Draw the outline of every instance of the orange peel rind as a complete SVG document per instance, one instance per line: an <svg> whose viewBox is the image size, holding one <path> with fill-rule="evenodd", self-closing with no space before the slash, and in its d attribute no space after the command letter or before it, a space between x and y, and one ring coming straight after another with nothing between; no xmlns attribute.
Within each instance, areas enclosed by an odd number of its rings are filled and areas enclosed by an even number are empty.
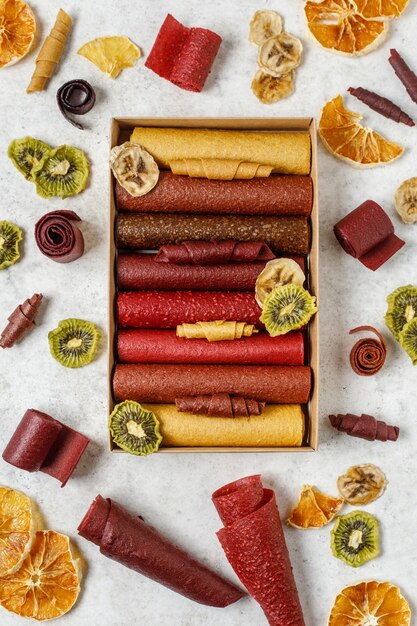
<svg viewBox="0 0 417 626"><path fill-rule="evenodd" d="M331 497L319 491L312 486L308 485L304 485L300 495L299 501L290 514L287 520L287 524L295 528L301 529L320 528L329 523L338 513L344 503L344 499Z"/></svg>

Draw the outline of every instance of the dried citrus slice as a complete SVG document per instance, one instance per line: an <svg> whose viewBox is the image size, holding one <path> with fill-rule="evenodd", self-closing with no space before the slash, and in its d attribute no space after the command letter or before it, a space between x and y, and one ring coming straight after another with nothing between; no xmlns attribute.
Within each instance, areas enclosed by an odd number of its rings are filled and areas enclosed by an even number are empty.
<svg viewBox="0 0 417 626"><path fill-rule="evenodd" d="M141 50L126 37L122 36L107 37L97 38L85 44L78 50L77 54L85 57L93 63L111 79L115 79L123 69L134 66L141 55Z"/></svg>
<svg viewBox="0 0 417 626"><path fill-rule="evenodd" d="M362 55L370 52L379 46L383 42L388 31L388 22L382 19L377 20L367 19L361 15L357 8L357 3L352 0L324 0L320 3L310 0L305 3L305 11L309 32L315 42L330 51L350 55ZM383 0L369 0L369 2L380 4ZM362 4L366 5L368 0L362 0ZM389 4L391 0L384 0Z"/></svg>
<svg viewBox="0 0 417 626"><path fill-rule="evenodd" d="M325 146L333 155L357 168L368 168L388 164L401 156L404 151L403 147L386 139L372 129L362 126L359 122L362 116L345 108L342 96L338 95L324 105L319 124L319 133Z"/></svg>
<svg viewBox="0 0 417 626"><path fill-rule="evenodd" d="M328 626L409 626L411 613L408 603L401 593L399 588L388 582L369 581L345 588L337 597L329 618Z"/></svg>
<svg viewBox="0 0 417 626"><path fill-rule="evenodd" d="M0 576L4 576L16 572L19 568L29 552L32 544L35 532L32 505L30 499L24 494L20 492L6 487L0 486Z"/></svg>
<svg viewBox="0 0 417 626"><path fill-rule="evenodd" d="M394 18L399 16L404 10L410 0L354 0L358 11L362 16L368 19L371 18Z"/></svg>
<svg viewBox="0 0 417 626"><path fill-rule="evenodd" d="M344 504L344 498L334 498L321 492L309 485L304 485L300 497L299 501L292 511L287 521L288 524L298 529L320 528L330 522L336 515Z"/></svg>
<svg viewBox="0 0 417 626"><path fill-rule="evenodd" d="M18 61L27 54L33 42L36 30L36 22L32 11L29 5L23 0L0 0L0 68L10 65Z"/></svg>
<svg viewBox="0 0 417 626"><path fill-rule="evenodd" d="M79 560L73 557L68 537L54 531L37 531L32 548L18 571L0 579L0 605L12 612L24 617L29 617L42 621L56 618L68 612L76 602L80 589L80 573Z"/></svg>

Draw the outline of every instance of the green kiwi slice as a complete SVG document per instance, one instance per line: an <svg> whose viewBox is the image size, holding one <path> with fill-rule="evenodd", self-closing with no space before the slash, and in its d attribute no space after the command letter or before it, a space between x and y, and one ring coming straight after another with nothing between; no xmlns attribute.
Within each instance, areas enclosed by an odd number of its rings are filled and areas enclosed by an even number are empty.
<svg viewBox="0 0 417 626"><path fill-rule="evenodd" d="M97 327L91 322L73 318L71 318L60 321L57 328L49 332L48 337L51 355L61 364L66 367L72 368L76 368L84 366L90 363L94 358L97 352L101 334Z"/></svg>
<svg viewBox="0 0 417 626"><path fill-rule="evenodd" d="M401 346L411 358L413 365L417 365L417 317L416 317L406 324L400 333L399 338L399 342Z"/></svg>
<svg viewBox="0 0 417 626"><path fill-rule="evenodd" d="M78 194L85 189L89 174L89 163L84 152L72 146L62 145L47 153L39 163L33 170L33 175L36 186L37 193L41 196L46 198L54 196L58 196L64 198Z"/></svg>
<svg viewBox="0 0 417 626"><path fill-rule="evenodd" d="M0 222L0 271L12 265L20 258L19 247L19 243L22 239L22 232L18 226L5 220Z"/></svg>
<svg viewBox="0 0 417 626"><path fill-rule="evenodd" d="M291 284L281 285L274 288L264 301L262 314L259 320L264 323L266 329L272 337L285 334L290 331L301 328L308 323L313 314L317 312L316 301L316 297L311 295L308 291L298 284L290 283Z"/></svg>
<svg viewBox="0 0 417 626"><path fill-rule="evenodd" d="M146 456L157 451L162 440L159 430L159 423L154 413L142 407L138 402L127 400L116 405L109 418L109 427L114 443L124 450L132 454L142 456Z"/></svg>
<svg viewBox="0 0 417 626"><path fill-rule="evenodd" d="M408 284L407 286L399 287L387 297L388 308L385 317L385 323L397 340L399 340L399 336L405 325L416 317L417 317L417 287Z"/></svg>
<svg viewBox="0 0 417 626"><path fill-rule="evenodd" d="M377 519L367 512L357 510L345 515L339 516L331 532L331 548L334 555L350 566L356 568L373 559L379 555L379 525Z"/></svg>
<svg viewBox="0 0 417 626"><path fill-rule="evenodd" d="M27 180L33 180L33 169L38 166L40 162L52 149L49 145L37 139L28 136L21 139L16 139L11 142L8 149L8 155L17 169L22 173Z"/></svg>

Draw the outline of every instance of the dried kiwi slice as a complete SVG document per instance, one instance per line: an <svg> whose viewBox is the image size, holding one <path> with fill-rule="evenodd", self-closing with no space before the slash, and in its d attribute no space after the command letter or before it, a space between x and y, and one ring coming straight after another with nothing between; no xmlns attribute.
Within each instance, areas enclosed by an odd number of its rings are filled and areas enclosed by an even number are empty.
<svg viewBox="0 0 417 626"><path fill-rule="evenodd" d="M262 314L259 320L265 324L266 329L272 337L285 334L290 331L303 327L317 311L316 302L316 297L312 295L300 285L291 283L282 286L278 286L274 288L264 301Z"/></svg>
<svg viewBox="0 0 417 626"><path fill-rule="evenodd" d="M33 170L33 175L36 185L37 193L41 196L46 198L48 197L57 196L64 198L78 194L85 189L87 183L89 172L89 163L84 152L74 147L66 145L62 145L46 154L40 162Z"/></svg>
<svg viewBox="0 0 417 626"><path fill-rule="evenodd" d="M38 166L40 162L52 149L49 145L37 139L28 136L21 139L16 139L11 142L8 149L8 155L17 169L22 173L27 180L33 180L33 169Z"/></svg>
<svg viewBox="0 0 417 626"><path fill-rule="evenodd" d="M0 270L4 269L12 265L20 258L19 247L19 243L22 239L22 232L18 226L5 220L0 222Z"/></svg>
<svg viewBox="0 0 417 626"><path fill-rule="evenodd" d="M407 286L399 287L387 297L388 308L385 317L385 323L397 340L399 340L399 336L405 325L416 317L417 317L417 287L408 284Z"/></svg>
<svg viewBox="0 0 417 626"><path fill-rule="evenodd" d="M359 567L368 561L373 559L379 555L379 524L375 517L366 512L357 510L345 515L339 516L331 532L331 548L334 555L352 567Z"/></svg>
<svg viewBox="0 0 417 626"><path fill-rule="evenodd" d="M159 430L159 423L154 413L142 407L138 402L128 400L116 405L109 419L109 428L114 442L122 449L130 453L141 456L146 456L158 450L160 444L162 440Z"/></svg>
<svg viewBox="0 0 417 626"><path fill-rule="evenodd" d="M91 322L73 318L60 321L57 328L49 332L48 337L51 355L60 363L65 366L71 368L77 368L89 364L94 358L97 352L101 334L97 327Z"/></svg>
<svg viewBox="0 0 417 626"><path fill-rule="evenodd" d="M411 358L413 365L417 365L417 317L406 324L400 333L399 337L399 341L401 346Z"/></svg>

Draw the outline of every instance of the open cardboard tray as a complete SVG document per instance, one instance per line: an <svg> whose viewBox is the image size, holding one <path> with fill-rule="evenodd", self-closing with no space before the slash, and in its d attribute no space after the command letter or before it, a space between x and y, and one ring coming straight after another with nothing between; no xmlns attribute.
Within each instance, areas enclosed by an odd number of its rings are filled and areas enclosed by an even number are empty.
<svg viewBox="0 0 417 626"><path fill-rule="evenodd" d="M308 131L311 137L312 155L311 174L314 186L314 202L311 217L312 243L310 254L308 258L309 280L309 289L313 295L319 296L319 267L318 263L319 241L318 204L317 145L315 121L311 118L112 118L110 133L110 146L114 147L129 139L132 129L137 126L193 128L206 128L271 131ZM199 452L295 452L316 451L318 446L319 392L319 315L316 313L309 325L307 337L307 363L312 369L312 389L309 403L304 407L306 418L306 425L303 445L299 447L169 447L160 446L158 453ZM116 355L116 332L115 299L117 292L116 275L115 271L116 267L117 252L114 235L116 215L117 211L114 198L114 179L109 168L110 186L110 229L109 252L109 316L108 355L109 415L112 411L115 405L112 393L112 378ZM110 451L118 453L124 453L113 442L110 435Z"/></svg>

